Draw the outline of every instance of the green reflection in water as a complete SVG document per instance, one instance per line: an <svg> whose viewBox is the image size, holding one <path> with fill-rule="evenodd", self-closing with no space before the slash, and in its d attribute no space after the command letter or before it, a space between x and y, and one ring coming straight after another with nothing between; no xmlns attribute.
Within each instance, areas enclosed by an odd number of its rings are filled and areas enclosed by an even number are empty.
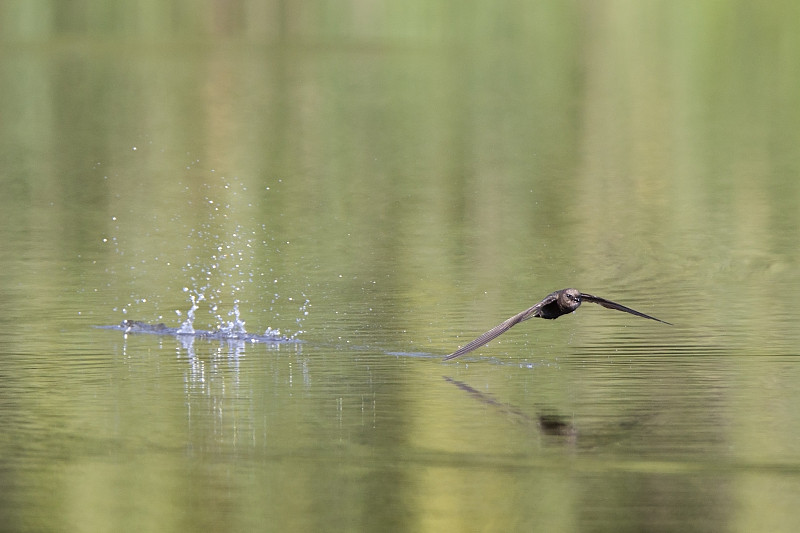
<svg viewBox="0 0 800 533"><path fill-rule="evenodd" d="M0 415L3 482L0 519L16 529L250 529L268 523L279 529L646 529L791 529L797 521L798 467L797 371L798 112L797 7L792 3L591 2L510 2L487 6L415 2L398 5L229 2L225 9L182 2L99 8L86 3L6 2L0 8L0 147L3 155L0 296L7 312L0 323ZM129 318L177 323L190 305L184 287L213 294L220 309L200 316L211 325L238 299L251 332L269 326L293 331L305 296L312 304L302 324L307 344L287 350L121 337L88 326ZM591 308L550 323L526 323L458 365L440 365L438 357L550 292L568 286L605 296L677 324L664 330ZM574 436L542 432L544 415L575 427Z"/></svg>

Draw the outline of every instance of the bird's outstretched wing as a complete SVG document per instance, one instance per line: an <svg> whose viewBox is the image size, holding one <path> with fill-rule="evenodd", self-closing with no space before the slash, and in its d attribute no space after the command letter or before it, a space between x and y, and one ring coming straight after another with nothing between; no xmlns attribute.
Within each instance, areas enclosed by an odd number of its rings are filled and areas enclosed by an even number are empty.
<svg viewBox="0 0 800 533"><path fill-rule="evenodd" d="M612 301L599 297L584 293L581 293L581 300L598 304L606 308L612 309L628 313L637 316L660 322L669 325L673 324L645 314Z"/></svg>
<svg viewBox="0 0 800 533"><path fill-rule="evenodd" d="M486 344L502 334L515 325L536 315L541 307L553 302L556 298L556 292L547 296L545 299L531 307L511 317L457 350L451 354L447 355L443 360L449 360L474 350Z"/></svg>

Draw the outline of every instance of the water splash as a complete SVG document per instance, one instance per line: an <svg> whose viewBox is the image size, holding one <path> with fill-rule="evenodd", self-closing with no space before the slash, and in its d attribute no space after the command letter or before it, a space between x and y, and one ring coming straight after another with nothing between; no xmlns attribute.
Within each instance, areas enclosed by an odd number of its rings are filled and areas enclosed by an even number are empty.
<svg viewBox="0 0 800 533"><path fill-rule="evenodd" d="M302 328L302 324L305 319L309 315L310 301L303 292L302 296L306 299L304 302L299 308L300 315L296 318L297 330L289 338L295 339L304 332Z"/></svg>
<svg viewBox="0 0 800 533"><path fill-rule="evenodd" d="M234 301L232 310L228 312L228 316L233 316L234 320L223 321L218 315L219 325L219 330L228 336L233 338L242 335L246 335L247 333L245 329L245 322L240 318L239 303L238 299Z"/></svg>
<svg viewBox="0 0 800 533"><path fill-rule="evenodd" d="M179 333L189 335L195 334L194 323L196 310L199 309L198 303L205 299L204 295L200 292L195 294L190 294L191 307L187 312L187 318L182 323L179 329ZM184 292L188 292L189 288L184 288ZM181 311L176 311L179 316Z"/></svg>
<svg viewBox="0 0 800 533"><path fill-rule="evenodd" d="M200 220L193 216L191 224L183 226L185 232L169 240L177 246L163 248L157 257L143 256L151 253L150 248L134 251L131 255L137 259L136 266L127 261L129 282L135 289L143 285L148 286L146 277L156 271L148 271L148 267L158 264L158 272L165 268L179 268L184 292L188 294L189 310L174 310L179 319L181 333L189 335L208 325L215 331L225 332L233 337L246 334L243 309L256 310L257 302L245 305L247 293L274 294L263 310L270 311L273 319L277 319L293 297L280 296L275 289L282 280L269 264L269 257L263 257L263 249L271 250L271 254L279 254L284 246L290 245L289 241L273 236L265 225L253 223L264 208L267 196L254 194L239 180L213 174L201 184L201 202L196 199L197 185L185 186L188 207ZM131 302L113 308L130 317L135 312L148 313L142 306L150 306L156 313L163 299L151 294L146 297L130 293ZM121 257L132 251L115 234L102 239ZM303 333L302 326L310 305L308 298L303 294L304 303L299 306L299 314L295 318L297 329L290 337L294 338ZM167 229L156 225L152 227L139 227L138 231L148 234L157 234ZM180 229L181 215L176 213L171 219L171 230ZM279 330L267 327L266 334L280 334ZM120 226L116 217L112 216L116 232ZM211 320L202 320L202 314L207 311ZM265 291L264 283L269 283L272 290ZM158 217L153 217L153 224L159 223ZM157 319L162 321L162 315L157 313Z"/></svg>

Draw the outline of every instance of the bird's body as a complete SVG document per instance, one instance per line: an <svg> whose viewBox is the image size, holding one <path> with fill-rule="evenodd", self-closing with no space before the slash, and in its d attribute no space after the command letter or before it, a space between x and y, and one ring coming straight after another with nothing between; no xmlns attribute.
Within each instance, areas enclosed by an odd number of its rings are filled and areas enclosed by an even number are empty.
<svg viewBox="0 0 800 533"><path fill-rule="evenodd" d="M607 308L621 311L641 317L671 325L667 322L639 312L617 303L570 288L557 291L550 294L537 304L515 315L444 358L444 360L449 360L469 352L484 345L500 335L518 323L534 317L549 319L555 319L565 314L573 312L581 305L582 301L592 302Z"/></svg>

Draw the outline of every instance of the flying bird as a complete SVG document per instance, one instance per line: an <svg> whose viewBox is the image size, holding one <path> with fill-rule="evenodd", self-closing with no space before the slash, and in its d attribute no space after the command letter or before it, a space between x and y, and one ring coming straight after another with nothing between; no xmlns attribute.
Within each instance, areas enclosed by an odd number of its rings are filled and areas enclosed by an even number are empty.
<svg viewBox="0 0 800 533"><path fill-rule="evenodd" d="M584 293L572 288L568 288L554 292L545 297L542 301L510 318L444 358L444 360L452 359L481 347L505 332L516 324L534 317L549 319L555 319L565 314L573 312L585 301L598 304L604 307L621 311L669 325L670 323L645 314L612 301L599 297Z"/></svg>

